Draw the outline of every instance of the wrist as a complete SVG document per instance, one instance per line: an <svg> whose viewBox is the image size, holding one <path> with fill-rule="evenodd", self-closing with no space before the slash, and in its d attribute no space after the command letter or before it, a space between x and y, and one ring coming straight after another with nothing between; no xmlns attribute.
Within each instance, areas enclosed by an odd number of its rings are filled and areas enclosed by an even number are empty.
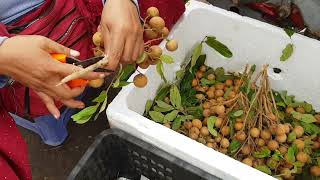
<svg viewBox="0 0 320 180"><path fill-rule="evenodd" d="M6 46L5 48L4 43L10 38L6 37L0 37L0 75L7 75L6 68L6 66L8 65L7 62L6 58L7 59L5 55L6 55Z"/></svg>

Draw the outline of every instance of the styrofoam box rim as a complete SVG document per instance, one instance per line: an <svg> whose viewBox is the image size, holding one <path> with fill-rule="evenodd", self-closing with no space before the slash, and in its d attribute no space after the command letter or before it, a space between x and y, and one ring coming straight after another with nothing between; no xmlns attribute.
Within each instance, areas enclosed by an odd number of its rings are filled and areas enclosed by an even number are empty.
<svg viewBox="0 0 320 180"><path fill-rule="evenodd" d="M226 179L230 180L237 179L242 180L257 179L261 180L276 179L263 173L221 153L215 151L176 132L164 127L161 125L149 120L141 115L129 109L126 99L130 93L134 89L134 85L129 85L121 90L118 95L109 106L107 110L107 115L111 128L119 128L137 137L162 149L208 172L222 179ZM240 18L247 23L262 28L269 29L274 32L282 31L282 29L253 19L240 16L234 13L199 2L195 1L190 1L187 6L186 11L175 26L169 36L174 33L179 27L179 25L189 13L195 9L208 9L216 13L236 19ZM306 37L299 35L294 35L294 38L306 38ZM309 39L310 43L319 43L312 39ZM140 72L145 73L151 68L144 70L140 70ZM161 43L161 47L164 48L165 42ZM135 76L133 75L131 79Z"/></svg>

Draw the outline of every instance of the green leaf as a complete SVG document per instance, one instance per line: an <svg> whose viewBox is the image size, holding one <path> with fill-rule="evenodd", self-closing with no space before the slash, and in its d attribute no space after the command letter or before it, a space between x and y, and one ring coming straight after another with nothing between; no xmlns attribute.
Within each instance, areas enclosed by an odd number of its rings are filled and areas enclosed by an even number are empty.
<svg viewBox="0 0 320 180"><path fill-rule="evenodd" d="M256 152L254 152L253 156L257 158L265 158L270 156L271 152L268 148L264 148L260 151Z"/></svg>
<svg viewBox="0 0 320 180"><path fill-rule="evenodd" d="M180 111L175 110L169 113L164 116L164 124L166 122L170 122L174 120L177 116L179 112Z"/></svg>
<svg viewBox="0 0 320 180"><path fill-rule="evenodd" d="M211 86L211 85L215 84L215 80L209 80L205 78L202 78L200 81L201 85L204 86Z"/></svg>
<svg viewBox="0 0 320 180"><path fill-rule="evenodd" d="M172 58L171 56L164 54L163 53L160 57L160 59L163 63L168 64L173 64L174 62L173 56Z"/></svg>
<svg viewBox="0 0 320 180"><path fill-rule="evenodd" d="M198 43L193 51L192 58L191 62L190 71L192 74L192 69L195 65L198 59L202 52L202 42L200 43Z"/></svg>
<svg viewBox="0 0 320 180"><path fill-rule="evenodd" d="M218 135L217 131L214 129L215 123L217 119L217 117L215 116L211 116L210 118L209 116L207 123L208 129L211 135L216 136Z"/></svg>
<svg viewBox="0 0 320 180"><path fill-rule="evenodd" d="M229 87L226 91L224 95L224 98L226 99L230 98L229 97L230 92L233 90L233 87Z"/></svg>
<svg viewBox="0 0 320 180"><path fill-rule="evenodd" d="M284 30L289 37L291 38L292 36L295 32L293 29L285 28L284 29Z"/></svg>
<svg viewBox="0 0 320 180"><path fill-rule="evenodd" d="M237 110L239 111L235 111L232 115L232 117L236 117L235 118L242 116L244 112L243 110Z"/></svg>
<svg viewBox="0 0 320 180"><path fill-rule="evenodd" d="M261 166L257 166L256 169L269 175L271 175L271 171L267 166L263 165Z"/></svg>
<svg viewBox="0 0 320 180"><path fill-rule="evenodd" d="M215 76L217 77L225 75L225 71L223 67L219 67L215 69L217 70L214 71Z"/></svg>
<svg viewBox="0 0 320 180"><path fill-rule="evenodd" d="M158 106L154 106L153 109L154 111L161 112L168 112L173 110L174 108L173 107L169 108L162 108Z"/></svg>
<svg viewBox="0 0 320 180"><path fill-rule="evenodd" d="M153 121L154 120L155 122L162 123L164 120L164 115L162 113L155 111L150 111L149 114Z"/></svg>
<svg viewBox="0 0 320 180"><path fill-rule="evenodd" d="M99 96L95 98L92 102L101 103L105 101L103 100L105 100L107 96L107 92L106 91L102 91Z"/></svg>
<svg viewBox="0 0 320 180"><path fill-rule="evenodd" d="M163 86L159 89L155 98L155 100L162 100L169 94L170 90L170 85L166 85L164 86Z"/></svg>
<svg viewBox="0 0 320 180"><path fill-rule="evenodd" d="M319 127L316 125L312 123L310 124L302 122L301 123L301 124L305 131L306 132L311 135L315 135L320 134L320 127Z"/></svg>
<svg viewBox="0 0 320 180"><path fill-rule="evenodd" d="M195 118L202 118L203 116L203 111L202 106L197 106L193 107L187 107L185 110L187 114L191 115Z"/></svg>
<svg viewBox="0 0 320 180"><path fill-rule="evenodd" d="M176 118L175 118L172 125L172 129L175 130L179 129L181 126L182 121L182 117L180 116Z"/></svg>
<svg viewBox="0 0 320 180"><path fill-rule="evenodd" d="M230 144L229 148L229 152L233 154L234 153L235 153L240 149L241 145L241 143L240 142L236 140L232 140L232 142Z"/></svg>
<svg viewBox="0 0 320 180"><path fill-rule="evenodd" d="M120 68L118 76L116 80L113 84L113 88L118 88L120 84L120 81L121 77L124 73L123 69L122 71L122 66L120 66Z"/></svg>
<svg viewBox="0 0 320 180"><path fill-rule="evenodd" d="M280 152L281 151L276 150L274 154L272 156L273 159L277 161L281 161L284 157L283 156Z"/></svg>
<svg viewBox="0 0 320 180"><path fill-rule="evenodd" d="M216 39L215 37L207 37L206 41L205 41L207 45L214 49L218 52L223 56L227 58L231 58L233 55L232 53L227 46L223 44L217 40Z"/></svg>
<svg viewBox="0 0 320 180"><path fill-rule="evenodd" d="M287 45L283 51L282 52L282 56L280 57L280 61L285 61L289 59L293 53L294 47L295 46L291 43L289 44L287 44Z"/></svg>
<svg viewBox="0 0 320 180"><path fill-rule="evenodd" d="M290 132L292 133L289 133L288 138L288 142L294 142L292 141L296 140L296 134L294 132Z"/></svg>
<svg viewBox="0 0 320 180"><path fill-rule="evenodd" d="M147 54L148 53L144 52L143 53L136 61L137 64L141 64L142 63L146 60Z"/></svg>
<svg viewBox="0 0 320 180"><path fill-rule="evenodd" d="M121 75L120 82L123 81L127 81L130 77L135 71L136 70L136 66L132 64L128 64L130 65L126 65L123 69L123 74Z"/></svg>
<svg viewBox="0 0 320 180"><path fill-rule="evenodd" d="M167 83L167 81L164 75L164 70L163 63L161 62L159 62L156 66L157 73L159 74L162 80L166 83Z"/></svg>
<svg viewBox="0 0 320 180"><path fill-rule="evenodd" d="M145 113L148 114L153 104L153 101L151 100L147 100L145 108Z"/></svg>
<svg viewBox="0 0 320 180"><path fill-rule="evenodd" d="M308 113L312 112L313 108L313 106L311 104L307 103L303 103L302 107L304 108L307 113Z"/></svg>
<svg viewBox="0 0 320 180"><path fill-rule="evenodd" d="M179 90L176 85L172 85L171 89L170 90L170 100L172 105L178 109L182 108L181 107L181 98Z"/></svg>
<svg viewBox="0 0 320 180"><path fill-rule="evenodd" d="M121 81L120 80L118 87L119 88L124 87L132 83L133 82Z"/></svg>
<svg viewBox="0 0 320 180"><path fill-rule="evenodd" d="M293 145L292 146L288 148L288 160L290 163L294 163L295 161L295 157L297 153L298 150L296 145L295 144Z"/></svg>
<svg viewBox="0 0 320 180"><path fill-rule="evenodd" d="M178 70L176 73L176 78L180 80L181 79L182 79L185 73L185 70L181 69L182 70Z"/></svg>
<svg viewBox="0 0 320 180"><path fill-rule="evenodd" d="M276 104L277 106L285 108L286 106L284 102L277 102Z"/></svg>
<svg viewBox="0 0 320 180"><path fill-rule="evenodd" d="M316 122L316 121L315 117L311 114L302 114L298 112L294 112L296 111L292 112L293 117L296 119L308 124L315 122Z"/></svg>
<svg viewBox="0 0 320 180"><path fill-rule="evenodd" d="M183 117L185 118L183 119L188 120L195 119L194 116L190 115L187 115Z"/></svg>
<svg viewBox="0 0 320 180"><path fill-rule="evenodd" d="M74 119L72 120L79 124L83 124L90 120L94 113L97 111L98 105L94 105L96 106L91 106L87 107L76 114L75 114L70 118Z"/></svg>
<svg viewBox="0 0 320 180"><path fill-rule="evenodd" d="M172 106L161 100L157 100L156 102L159 107L166 109L174 109Z"/></svg>

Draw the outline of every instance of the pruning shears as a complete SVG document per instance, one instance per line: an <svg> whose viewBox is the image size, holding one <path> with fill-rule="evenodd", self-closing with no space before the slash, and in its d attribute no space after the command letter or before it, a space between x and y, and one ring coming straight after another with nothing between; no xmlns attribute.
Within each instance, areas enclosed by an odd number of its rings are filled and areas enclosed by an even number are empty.
<svg viewBox="0 0 320 180"><path fill-rule="evenodd" d="M99 56L91 58L89 58L84 60L80 60L76 58L67 56L68 55L55 53L50 55L56 60L62 63L66 63L75 65L76 66L80 66L84 68L85 68L98 62L104 58L104 56ZM88 80L81 79L77 79L75 80L70 81L66 84L71 88L74 88L86 86L89 82ZM95 72L99 72L112 73L115 71L106 69L101 68L99 68L95 70Z"/></svg>

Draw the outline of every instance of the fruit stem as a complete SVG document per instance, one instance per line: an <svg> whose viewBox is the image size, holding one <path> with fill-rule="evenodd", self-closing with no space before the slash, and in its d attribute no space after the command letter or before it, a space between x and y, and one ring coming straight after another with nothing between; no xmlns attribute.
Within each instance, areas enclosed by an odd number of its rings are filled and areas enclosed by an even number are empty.
<svg viewBox="0 0 320 180"><path fill-rule="evenodd" d="M159 38L150 40L144 43L146 45L150 44L155 41L163 40L164 38L165 37L161 37Z"/></svg>

